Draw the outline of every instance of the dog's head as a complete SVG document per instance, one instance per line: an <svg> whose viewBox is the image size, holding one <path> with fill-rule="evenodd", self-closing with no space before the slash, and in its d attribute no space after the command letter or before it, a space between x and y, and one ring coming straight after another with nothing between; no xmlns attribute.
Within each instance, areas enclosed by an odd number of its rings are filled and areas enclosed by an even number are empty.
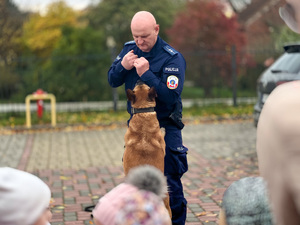
<svg viewBox="0 0 300 225"><path fill-rule="evenodd" d="M155 107L156 104L155 99L157 96L157 94L154 87L150 88L149 86L144 83L138 83L133 90L127 89L127 92L126 90L128 100L131 102L132 107L137 108L142 108Z"/></svg>

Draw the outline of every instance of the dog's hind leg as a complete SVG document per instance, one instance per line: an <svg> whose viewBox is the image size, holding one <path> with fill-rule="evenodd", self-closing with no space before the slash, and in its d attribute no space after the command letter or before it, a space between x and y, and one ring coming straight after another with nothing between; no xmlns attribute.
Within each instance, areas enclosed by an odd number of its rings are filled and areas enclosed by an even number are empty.
<svg viewBox="0 0 300 225"><path fill-rule="evenodd" d="M163 152L165 156L165 150L166 146L165 141L163 136L162 136L160 137L159 138L159 142L160 146L163 151Z"/></svg>
<svg viewBox="0 0 300 225"><path fill-rule="evenodd" d="M163 200L166 208L168 212L171 219L172 219L172 214L170 206L169 195L168 193L167 193L165 198Z"/></svg>

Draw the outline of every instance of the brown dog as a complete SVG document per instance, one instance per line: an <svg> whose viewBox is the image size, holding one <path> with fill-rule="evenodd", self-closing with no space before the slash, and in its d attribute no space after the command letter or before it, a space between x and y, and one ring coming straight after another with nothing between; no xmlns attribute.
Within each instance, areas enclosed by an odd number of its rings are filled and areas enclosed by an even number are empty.
<svg viewBox="0 0 300 225"><path fill-rule="evenodd" d="M156 104L155 99L157 95L154 87L150 88L145 84L138 84L133 91L129 89L127 91L127 98L131 103L133 116L129 124L129 126L125 135L125 150L123 158L123 163L125 175L127 175L130 169L134 167L147 164L156 167L164 173L165 142L164 137L161 131L154 108ZM169 204L169 195L163 200L171 218L171 210Z"/></svg>

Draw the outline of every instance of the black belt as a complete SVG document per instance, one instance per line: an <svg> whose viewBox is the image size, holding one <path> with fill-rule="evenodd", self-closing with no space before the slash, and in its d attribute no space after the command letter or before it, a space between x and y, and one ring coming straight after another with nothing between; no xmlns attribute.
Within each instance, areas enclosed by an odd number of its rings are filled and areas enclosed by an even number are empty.
<svg viewBox="0 0 300 225"><path fill-rule="evenodd" d="M144 113L151 112L155 112L154 107L142 108L133 108L132 106L131 110L131 114Z"/></svg>

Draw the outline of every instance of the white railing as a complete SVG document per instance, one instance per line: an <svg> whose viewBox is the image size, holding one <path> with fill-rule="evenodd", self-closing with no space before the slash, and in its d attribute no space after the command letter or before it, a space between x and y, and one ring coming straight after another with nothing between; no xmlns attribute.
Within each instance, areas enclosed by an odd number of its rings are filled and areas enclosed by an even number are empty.
<svg viewBox="0 0 300 225"><path fill-rule="evenodd" d="M105 111L113 108L113 101L102 101L100 102L61 102L56 103L56 112L70 112L91 111ZM184 109L185 108L189 108L193 106L204 106L218 104L233 105L233 101L232 98L211 98L209 99L182 99ZM0 103L0 113L22 112L26 111L25 103ZM257 101L257 97L244 97L242 98L237 98L237 104L253 104ZM126 101L118 101L118 109L122 109L122 110L126 109L127 105ZM30 111L36 111L37 109L36 103L30 103ZM50 103L44 101L44 106L46 111L50 111Z"/></svg>

